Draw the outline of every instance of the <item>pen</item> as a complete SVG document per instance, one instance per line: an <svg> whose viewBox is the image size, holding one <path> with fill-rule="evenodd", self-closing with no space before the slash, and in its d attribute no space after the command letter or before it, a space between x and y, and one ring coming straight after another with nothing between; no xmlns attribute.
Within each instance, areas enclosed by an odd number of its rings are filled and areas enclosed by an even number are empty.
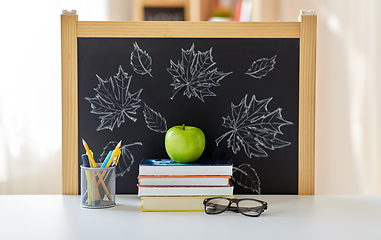
<svg viewBox="0 0 381 240"><path fill-rule="evenodd" d="M90 166L87 154L83 154L81 155L82 159L82 160L84 167L90 167Z"/></svg>
<svg viewBox="0 0 381 240"><path fill-rule="evenodd" d="M91 195L95 196L94 195L94 193L90 194L90 190L91 192L93 189L91 180L91 176L90 176L88 171L84 170L85 172L86 177L87 181L87 191L84 196L82 200L83 204L85 202L88 197L88 204L91 205L92 205L92 199ZM81 156L84 168L85 167L90 167L88 157L86 154L82 154Z"/></svg>

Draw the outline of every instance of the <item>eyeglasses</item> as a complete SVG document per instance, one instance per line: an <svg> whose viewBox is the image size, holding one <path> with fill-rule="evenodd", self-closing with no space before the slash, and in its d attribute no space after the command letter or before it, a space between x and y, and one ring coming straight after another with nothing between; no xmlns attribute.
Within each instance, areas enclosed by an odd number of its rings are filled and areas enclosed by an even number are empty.
<svg viewBox="0 0 381 240"><path fill-rule="evenodd" d="M218 197L214 198L208 198L203 201L205 213L210 214L218 214L222 213L226 211L231 211L238 212L246 216L255 217L260 216L262 212L267 209L267 202L261 201L261 200L245 198L245 199L226 198L222 197ZM232 206L231 207L232 203L235 203L236 207Z"/></svg>

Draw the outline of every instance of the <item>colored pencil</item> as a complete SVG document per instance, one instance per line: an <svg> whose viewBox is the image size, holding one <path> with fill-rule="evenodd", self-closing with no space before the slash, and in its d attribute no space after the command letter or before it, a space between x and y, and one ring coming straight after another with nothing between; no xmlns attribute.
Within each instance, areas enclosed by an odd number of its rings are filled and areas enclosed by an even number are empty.
<svg viewBox="0 0 381 240"><path fill-rule="evenodd" d="M114 158L118 156L119 153L122 140L117 144L117 145L114 150L113 153L110 158L109 162L107 163L106 167L109 167L114 160Z"/></svg>
<svg viewBox="0 0 381 240"><path fill-rule="evenodd" d="M90 161L90 166L91 164L93 168L97 168L97 166L89 148L88 145L84 139L82 139L82 142L87 154ZM108 197L111 202L112 200L112 199L107 188L107 187L104 182L103 178L104 174L102 177L99 171L96 171L97 174L100 182ZM97 186L96 189L96 197L99 198L100 198L100 196L99 191Z"/></svg>
<svg viewBox="0 0 381 240"><path fill-rule="evenodd" d="M84 139L82 139L82 142L87 154L90 161L90 165L95 168L97 168L97 166L94 159L92 154L88 146L88 145Z"/></svg>
<svg viewBox="0 0 381 240"><path fill-rule="evenodd" d="M114 150L113 153L110 158L106 166L107 167L105 168L110 167L111 163L112 163L114 158L115 158L115 154L117 157L120 156L120 152L121 152L120 148L122 140L117 144L117 145ZM103 177L107 174L105 173L109 171L104 171L101 176L102 178L103 180ZM99 186L99 183L98 184Z"/></svg>
<svg viewBox="0 0 381 240"><path fill-rule="evenodd" d="M115 164L113 165L117 166L118 163L120 158L121 152L121 150L118 155L118 157Z"/></svg>

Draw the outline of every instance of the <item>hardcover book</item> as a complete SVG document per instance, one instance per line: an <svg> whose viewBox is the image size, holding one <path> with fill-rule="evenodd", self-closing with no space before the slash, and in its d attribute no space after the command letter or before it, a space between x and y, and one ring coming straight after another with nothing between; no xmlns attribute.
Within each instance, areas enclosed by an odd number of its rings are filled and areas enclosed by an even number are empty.
<svg viewBox="0 0 381 240"><path fill-rule="evenodd" d="M195 197L142 197L141 211L204 211L203 200L210 197L216 197L214 196L199 196Z"/></svg>
<svg viewBox="0 0 381 240"><path fill-rule="evenodd" d="M177 163L170 159L143 159L139 166L139 175L184 175L193 176L197 175L204 176L208 175L211 176L216 175L231 176L232 174L233 163L231 159L199 159L194 162L190 163Z"/></svg>
<svg viewBox="0 0 381 240"><path fill-rule="evenodd" d="M233 185L230 184L230 186L219 187L208 187L202 186L192 187L188 186L180 187L168 187L160 186L150 187L146 187L140 186L138 189L138 197L157 196L214 196L233 196Z"/></svg>
<svg viewBox="0 0 381 240"><path fill-rule="evenodd" d="M224 176L220 175L214 176L190 176L186 175L174 176L147 176L143 175L143 176L139 175L138 177L139 181L138 185L139 187L144 186L229 186L229 180L231 176Z"/></svg>

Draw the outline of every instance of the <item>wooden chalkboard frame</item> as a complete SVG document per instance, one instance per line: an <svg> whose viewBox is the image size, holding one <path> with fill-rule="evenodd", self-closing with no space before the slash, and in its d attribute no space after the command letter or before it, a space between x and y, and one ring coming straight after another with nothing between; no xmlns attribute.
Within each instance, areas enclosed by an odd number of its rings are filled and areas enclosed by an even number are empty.
<svg viewBox="0 0 381 240"><path fill-rule="evenodd" d="M77 86L78 80L77 47L77 37L109 37L113 38L130 37L151 37L212 38L300 38L299 109L299 120L298 193L302 195L313 195L315 187L315 102L316 76L316 51L317 29L317 16L313 14L302 14L297 22L163 22L99 22L79 21L75 10L69 12L64 10L61 19L61 47L62 69L62 180L63 178L62 193L68 195L78 195L78 107Z"/></svg>

